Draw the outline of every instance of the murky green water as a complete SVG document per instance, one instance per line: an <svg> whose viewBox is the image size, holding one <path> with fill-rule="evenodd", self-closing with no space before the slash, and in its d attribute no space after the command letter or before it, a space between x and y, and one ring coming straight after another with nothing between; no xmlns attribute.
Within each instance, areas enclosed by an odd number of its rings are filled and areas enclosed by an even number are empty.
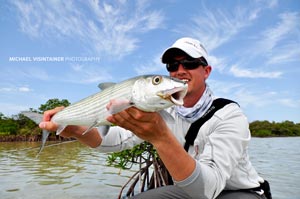
<svg viewBox="0 0 300 199"><path fill-rule="evenodd" d="M36 158L37 149L25 150L23 149L39 146L40 143L0 143L0 198L3 199L68 199L96 199L117 198L122 186L134 172L132 171L124 171L106 166L106 155L84 146L76 142L45 148L38 158ZM261 175L270 181L274 199L300 199L300 153L299 149L300 143L300 138L272 138L262 139L254 138L250 146L251 160Z"/></svg>
<svg viewBox="0 0 300 199"><path fill-rule="evenodd" d="M133 172L129 171L121 171L118 169L106 166L106 155L84 146L77 142L45 148L38 158L36 157L37 149L27 150L23 149L39 146L39 143L0 143L0 198L4 199L28 198L32 199L39 198L71 199L82 198L88 199L91 198L117 198L122 185L126 182Z"/></svg>

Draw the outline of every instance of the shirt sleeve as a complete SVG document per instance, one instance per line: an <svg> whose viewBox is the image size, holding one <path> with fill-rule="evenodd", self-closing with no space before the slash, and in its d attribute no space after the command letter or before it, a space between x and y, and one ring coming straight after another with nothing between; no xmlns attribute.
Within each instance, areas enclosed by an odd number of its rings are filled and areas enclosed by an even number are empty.
<svg viewBox="0 0 300 199"><path fill-rule="evenodd" d="M226 182L231 176L235 167L238 165L239 160L243 157L243 153L245 153L250 138L250 134L248 126L248 121L240 109L236 104L230 104L215 113L215 115L202 126L199 133L205 133L201 135L203 144L202 150L200 153L199 159L197 159L196 167L193 173L183 181L175 182L176 186L182 187L192 198L214 198L218 196L220 192L224 189Z"/></svg>

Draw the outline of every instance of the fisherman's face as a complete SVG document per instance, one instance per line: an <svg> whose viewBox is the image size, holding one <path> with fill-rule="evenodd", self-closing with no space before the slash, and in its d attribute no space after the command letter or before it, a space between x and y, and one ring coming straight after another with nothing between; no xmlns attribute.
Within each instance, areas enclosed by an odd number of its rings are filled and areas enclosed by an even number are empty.
<svg viewBox="0 0 300 199"><path fill-rule="evenodd" d="M178 69L178 70L170 72L170 76L173 77L180 79L188 83L188 90L187 95L191 95L196 94L200 92L203 93L205 89L205 82L207 78L208 78L211 71L211 66L203 66L199 64L197 68L191 69L188 68L183 66L185 64L183 63L184 64L179 64ZM176 61L181 61L186 59L186 56L178 56L173 59Z"/></svg>

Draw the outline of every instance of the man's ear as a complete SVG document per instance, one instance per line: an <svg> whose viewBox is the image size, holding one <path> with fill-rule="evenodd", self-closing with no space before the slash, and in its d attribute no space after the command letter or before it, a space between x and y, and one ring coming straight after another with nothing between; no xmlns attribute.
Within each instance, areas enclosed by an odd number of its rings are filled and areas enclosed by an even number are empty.
<svg viewBox="0 0 300 199"><path fill-rule="evenodd" d="M206 80L209 76L212 70L212 68L209 64L208 66L205 66L204 70L205 68L205 78Z"/></svg>

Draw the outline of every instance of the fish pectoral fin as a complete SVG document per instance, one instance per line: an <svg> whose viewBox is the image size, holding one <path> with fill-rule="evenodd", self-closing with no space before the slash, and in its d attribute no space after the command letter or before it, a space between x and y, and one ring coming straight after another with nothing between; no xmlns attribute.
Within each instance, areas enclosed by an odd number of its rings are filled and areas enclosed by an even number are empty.
<svg viewBox="0 0 300 199"><path fill-rule="evenodd" d="M125 99L114 99L110 100L108 105L106 106L108 107L106 107L110 114L115 114L124 110L133 106L134 106L134 103L129 100Z"/></svg>
<svg viewBox="0 0 300 199"><path fill-rule="evenodd" d="M108 125L104 125L106 126L102 126L98 127L98 129L99 133L102 138L106 136L109 130L110 126Z"/></svg>
<svg viewBox="0 0 300 199"><path fill-rule="evenodd" d="M159 110L159 113L163 119L164 119L166 123L173 124L175 123L175 120L173 116L165 110L161 110L160 112Z"/></svg>
<svg viewBox="0 0 300 199"><path fill-rule="evenodd" d="M65 126L59 125L57 131L56 130L56 135L58 135L67 127Z"/></svg>
<svg viewBox="0 0 300 199"><path fill-rule="evenodd" d="M84 135L87 133L99 123L96 121L81 134Z"/></svg>

